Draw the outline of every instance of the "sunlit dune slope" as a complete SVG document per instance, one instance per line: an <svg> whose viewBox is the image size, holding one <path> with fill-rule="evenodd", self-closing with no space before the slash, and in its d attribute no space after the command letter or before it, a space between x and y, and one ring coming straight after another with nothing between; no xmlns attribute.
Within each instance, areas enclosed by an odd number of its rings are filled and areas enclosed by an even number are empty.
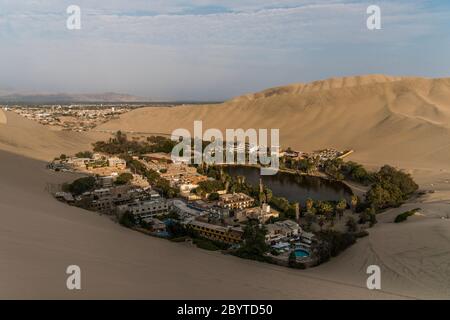
<svg viewBox="0 0 450 320"><path fill-rule="evenodd" d="M163 133L170 133L177 128L184 128L192 130L194 120L202 120L204 128L218 128L222 130L229 128L279 128L281 147L292 147L307 151L325 147L350 148L356 150L354 158L363 162L373 164L391 163L395 165L427 167L448 166L450 159L450 79L435 79L395 77L379 75L336 78L304 84L295 84L266 90L259 93L244 95L218 105L189 105L170 108L149 108L137 109L99 127L100 130L118 130Z"/></svg>

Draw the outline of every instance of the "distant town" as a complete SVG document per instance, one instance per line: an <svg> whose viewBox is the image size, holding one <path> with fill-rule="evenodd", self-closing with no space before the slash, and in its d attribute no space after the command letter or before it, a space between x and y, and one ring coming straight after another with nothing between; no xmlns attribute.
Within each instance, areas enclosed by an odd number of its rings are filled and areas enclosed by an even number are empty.
<svg viewBox="0 0 450 320"><path fill-rule="evenodd" d="M14 112L26 118L47 126L55 130L78 131L76 132L87 131L101 124L116 118L120 115L138 107L143 107L140 105L118 104L72 104L68 105L50 105L30 106L14 105L3 108Z"/></svg>

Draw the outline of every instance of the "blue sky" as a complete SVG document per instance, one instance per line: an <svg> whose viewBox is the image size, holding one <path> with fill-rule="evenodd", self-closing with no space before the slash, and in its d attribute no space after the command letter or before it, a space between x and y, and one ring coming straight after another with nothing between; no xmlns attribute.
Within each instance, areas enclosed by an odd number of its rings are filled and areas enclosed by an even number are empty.
<svg viewBox="0 0 450 320"><path fill-rule="evenodd" d="M298 82L304 82L336 76L377 73L439 77L450 77L450 1L424 0L395 1L317 0L196 0L0 0L0 90L20 90L42 92L96 92L113 91L133 94L157 100L224 100L244 93L258 91L269 87ZM370 31L366 28L366 8L371 4L379 5L382 13L382 30ZM66 7L74 3L81 7L81 30L71 31L66 29Z"/></svg>

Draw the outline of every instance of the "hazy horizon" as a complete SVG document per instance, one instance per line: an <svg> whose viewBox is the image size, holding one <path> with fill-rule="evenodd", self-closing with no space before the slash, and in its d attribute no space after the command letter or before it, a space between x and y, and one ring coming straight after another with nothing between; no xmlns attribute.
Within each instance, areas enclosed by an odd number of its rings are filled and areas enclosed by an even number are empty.
<svg viewBox="0 0 450 320"><path fill-rule="evenodd" d="M297 82L306 82L332 77L365 74L382 74L408 76L442 77L450 76L450 34L450 3L446 1L376 1L381 9L382 30L368 30L366 26L367 8L372 1L333 0L305 1L300 0L272 1L243 0L239 1L210 0L192 1L171 0L135 1L112 0L40 1L20 1L0 0L0 39L2 46L0 53L0 91L7 90L59 93L91 93L114 92L133 95L157 101L222 101L236 96L270 87ZM66 23L68 16L66 10L69 5L78 5L81 9L81 30L67 30Z"/></svg>

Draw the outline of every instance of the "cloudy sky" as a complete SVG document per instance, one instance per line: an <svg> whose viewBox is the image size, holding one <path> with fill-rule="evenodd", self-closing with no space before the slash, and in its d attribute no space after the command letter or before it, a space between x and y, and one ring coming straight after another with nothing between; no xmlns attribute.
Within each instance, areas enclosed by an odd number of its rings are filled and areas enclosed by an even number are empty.
<svg viewBox="0 0 450 320"><path fill-rule="evenodd" d="M220 100L274 86L338 76L375 73L437 77L450 76L450 0L369 1L341 0L109 0L0 0L0 90L22 90L40 92L56 92L87 93L111 91L137 95L157 100ZM382 29L371 31L366 28L367 8L372 3L381 7ZM78 5L81 9L81 30L67 30L66 23L68 16L66 10L69 5Z"/></svg>

